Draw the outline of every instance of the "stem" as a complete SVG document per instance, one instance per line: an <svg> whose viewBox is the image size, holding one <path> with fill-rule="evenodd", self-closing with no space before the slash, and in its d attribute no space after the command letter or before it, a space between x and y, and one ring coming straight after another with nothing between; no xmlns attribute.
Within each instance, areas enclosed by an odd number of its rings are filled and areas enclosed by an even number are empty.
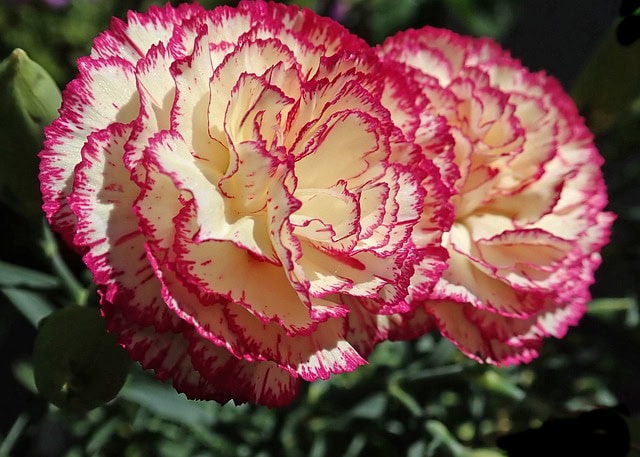
<svg viewBox="0 0 640 457"><path fill-rule="evenodd" d="M10 456L12 450L28 424L29 419L26 413L21 413L18 417L11 428L8 432L5 438L0 445L0 457L5 457Z"/></svg>
<svg viewBox="0 0 640 457"><path fill-rule="evenodd" d="M401 377L403 382L412 382L429 380L458 375L464 371L464 367L460 364L454 364L452 365L448 365L426 369L414 374L406 374Z"/></svg>
<svg viewBox="0 0 640 457"><path fill-rule="evenodd" d="M420 417L422 414L422 409L416 400L401 387L398 383L394 382L390 382L387 387L388 394L393 397L409 410L414 417Z"/></svg>
<svg viewBox="0 0 640 457"><path fill-rule="evenodd" d="M57 243L46 221L43 225L43 230L44 238L41 243L45 254L50 260L53 270L62 281L65 288L70 295L75 305L84 306L88 298L88 291L78 280L66 264L60 254Z"/></svg>

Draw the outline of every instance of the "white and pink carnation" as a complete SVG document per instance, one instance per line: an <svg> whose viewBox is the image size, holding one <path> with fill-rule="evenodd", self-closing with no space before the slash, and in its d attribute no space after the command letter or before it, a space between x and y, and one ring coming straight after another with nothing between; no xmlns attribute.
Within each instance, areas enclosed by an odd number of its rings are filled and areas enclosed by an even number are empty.
<svg viewBox="0 0 640 457"><path fill-rule="evenodd" d="M446 267L447 253L441 238L454 221L450 198L458 169L451 167L452 141L447 124L419 87L409 87L405 74L382 62L365 43L334 22L309 11L261 1L243 1L237 9L222 7L207 11L195 5L152 7L146 14L130 13L126 22L117 19L96 39L90 56L79 60L79 76L67 86L59 118L47 130L40 177L46 215L54 228L82 255L99 288L103 314L133 358L191 398L282 405L294 398L301 380L312 381L362 366L374 345L394 332L419 299L428 296ZM543 157L558 164L551 180L562 178L573 192L554 204L555 210L531 222L537 229L502 231L505 240L524 236L529 244L543 244L541 257L562 259L546 282L555 293L557 280L585 283L573 273L589 276L598 255L587 261L583 252L601 245L602 236L595 228L588 233L582 225L600 218L601 187L593 187L588 207L579 192L597 173L597 164L586 170L595 151L570 137L573 150L586 151L579 163L565 164L570 159ZM541 180L510 182L507 176L496 185L496 194L526 184L515 193L526 197ZM436 293L463 290L450 275ZM569 238L554 233L556 223L573 224ZM468 256L481 272L487 269L475 248ZM534 315L528 301L511 305L521 314ZM521 280L525 275L505 264L503 276ZM504 238L490 238L480 249L491 249ZM566 133L554 128L550 135L558 142ZM486 279L510 285L493 272ZM457 272L458 253L449 271ZM465 219L484 212L474 208ZM459 223L449 239L458 238ZM523 267L538 272L537 263Z"/></svg>
<svg viewBox="0 0 640 457"><path fill-rule="evenodd" d="M466 354L475 359L495 364L511 364L529 361L537 356L542 340L549 336L560 337L584 315L594 272L601 260L599 250L607 243L613 215L603 210L607 202L606 190L600 169L602 160L594 146L592 137L571 100L556 80L543 73L532 73L491 40L460 36L450 31L427 27L400 33L388 39L377 51L379 56L404 70L430 101L428 113L446 116L455 140L455 161L460 175L454 183L455 223L442 242L450 254L449 265L433 292L412 315L402 316L403 325L393 330L392 338L412 338L436 326Z"/></svg>

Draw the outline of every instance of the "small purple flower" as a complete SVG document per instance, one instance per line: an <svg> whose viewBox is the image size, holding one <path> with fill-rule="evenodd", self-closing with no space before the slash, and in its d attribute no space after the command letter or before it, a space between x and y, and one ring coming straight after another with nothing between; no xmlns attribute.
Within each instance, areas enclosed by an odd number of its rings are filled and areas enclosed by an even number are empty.
<svg viewBox="0 0 640 457"><path fill-rule="evenodd" d="M330 13L330 17L339 22L343 22L348 14L350 9L350 5L343 0L337 0L332 3Z"/></svg>
<svg viewBox="0 0 640 457"><path fill-rule="evenodd" d="M62 8L66 6L70 3L70 0L43 0L45 5L55 9Z"/></svg>

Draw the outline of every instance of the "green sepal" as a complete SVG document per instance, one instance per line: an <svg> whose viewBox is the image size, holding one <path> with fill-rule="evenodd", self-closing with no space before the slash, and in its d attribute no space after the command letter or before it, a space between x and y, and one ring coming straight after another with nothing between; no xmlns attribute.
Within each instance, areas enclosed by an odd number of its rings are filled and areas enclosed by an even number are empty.
<svg viewBox="0 0 640 457"><path fill-rule="evenodd" d="M126 380L130 364L130 360L126 352L117 343L115 335L107 333L104 319L100 315L97 308L72 306L54 312L41 321L34 346L33 361L35 382L38 390L48 401L62 409L80 412L87 411L102 405L115 398Z"/></svg>

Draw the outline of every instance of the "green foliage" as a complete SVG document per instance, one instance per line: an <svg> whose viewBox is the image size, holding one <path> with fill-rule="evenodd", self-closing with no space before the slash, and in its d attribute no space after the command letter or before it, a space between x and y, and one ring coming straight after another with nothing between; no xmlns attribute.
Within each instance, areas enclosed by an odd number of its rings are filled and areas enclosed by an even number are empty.
<svg viewBox="0 0 640 457"><path fill-rule="evenodd" d="M514 24L520 2L513 0L485 1L461 0L399 0L391 2L387 0L352 0L341 3L348 5L347 14L342 21L370 43L375 44L382 42L384 38L408 27L420 27L424 25L441 26L448 26L476 36L504 37Z"/></svg>

